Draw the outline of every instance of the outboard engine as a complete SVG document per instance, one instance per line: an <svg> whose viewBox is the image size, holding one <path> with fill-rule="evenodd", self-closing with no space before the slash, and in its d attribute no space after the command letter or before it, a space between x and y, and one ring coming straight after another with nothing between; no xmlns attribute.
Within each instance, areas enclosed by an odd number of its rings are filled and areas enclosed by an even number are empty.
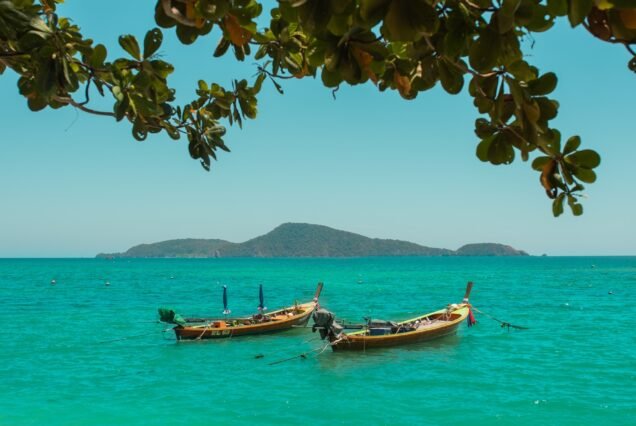
<svg viewBox="0 0 636 426"><path fill-rule="evenodd" d="M314 325L312 327L312 332L319 331L321 339L324 340L327 336L331 340L337 338L337 336L341 334L343 330L343 327L335 322L335 315L326 309L321 308L316 310L313 314Z"/></svg>

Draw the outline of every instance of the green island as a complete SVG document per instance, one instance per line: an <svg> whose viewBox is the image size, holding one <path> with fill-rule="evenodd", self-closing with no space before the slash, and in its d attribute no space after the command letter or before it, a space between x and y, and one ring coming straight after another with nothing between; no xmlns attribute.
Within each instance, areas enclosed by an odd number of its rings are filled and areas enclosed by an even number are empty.
<svg viewBox="0 0 636 426"><path fill-rule="evenodd" d="M177 239L148 244L137 245L121 253L99 253L96 258L207 258L252 257L270 258L287 257L358 257L381 256L528 256L528 253L503 244L487 243L467 244L456 250L428 247L407 241L371 238L350 232L334 229L326 226L300 223L285 223L266 234L241 243L235 243L219 239Z"/></svg>

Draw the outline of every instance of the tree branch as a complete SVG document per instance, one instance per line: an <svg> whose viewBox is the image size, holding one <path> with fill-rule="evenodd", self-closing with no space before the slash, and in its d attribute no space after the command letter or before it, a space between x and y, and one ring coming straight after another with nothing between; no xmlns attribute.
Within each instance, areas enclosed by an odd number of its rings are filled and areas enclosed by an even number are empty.
<svg viewBox="0 0 636 426"><path fill-rule="evenodd" d="M258 71L263 73L267 75L272 79L276 78L281 79L292 79L296 77L293 75L281 75L275 74L267 70L263 67L259 65L257 67Z"/></svg>
<svg viewBox="0 0 636 426"><path fill-rule="evenodd" d="M21 52L0 52L0 58L9 58L19 56L25 56L29 55L29 53Z"/></svg>
<svg viewBox="0 0 636 426"><path fill-rule="evenodd" d="M91 78L89 78L85 88L85 101L79 103L79 105L84 106L89 103L90 100L89 95L90 86L92 82L92 77L93 79L92 72L90 77Z"/></svg>
<svg viewBox="0 0 636 426"><path fill-rule="evenodd" d="M111 112L99 111L89 108L82 104L77 102L69 97L65 97L57 96L53 99L62 103L74 106L76 108L88 113L103 116L108 116L113 117L116 115Z"/></svg>
<svg viewBox="0 0 636 426"><path fill-rule="evenodd" d="M497 71L493 71L485 74L479 73L460 63L449 59L446 57L441 57L444 61L454 66L465 73L470 74L474 76L485 78L491 77L497 75L502 75L506 73L505 71L501 70Z"/></svg>

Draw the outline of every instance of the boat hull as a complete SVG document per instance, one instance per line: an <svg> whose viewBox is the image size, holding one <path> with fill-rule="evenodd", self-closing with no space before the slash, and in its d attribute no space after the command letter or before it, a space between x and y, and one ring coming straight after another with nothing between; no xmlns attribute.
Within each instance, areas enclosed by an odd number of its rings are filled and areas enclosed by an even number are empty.
<svg viewBox="0 0 636 426"><path fill-rule="evenodd" d="M369 349L384 348L419 343L433 340L456 334L458 328L461 323L468 315L469 311L468 307L462 307L452 313L447 321L442 321L438 324L419 330L401 333L387 335L373 336L359 332L330 337L331 345L333 351L364 351ZM439 311L426 316L443 315L443 311Z"/></svg>
<svg viewBox="0 0 636 426"><path fill-rule="evenodd" d="M316 305L313 301L299 306L298 308L301 312L287 318L274 320L247 325L216 327L210 324L194 326L178 326L173 329L175 333L177 340L188 340L217 339L282 332L297 327L306 325ZM286 309L293 309L294 307Z"/></svg>

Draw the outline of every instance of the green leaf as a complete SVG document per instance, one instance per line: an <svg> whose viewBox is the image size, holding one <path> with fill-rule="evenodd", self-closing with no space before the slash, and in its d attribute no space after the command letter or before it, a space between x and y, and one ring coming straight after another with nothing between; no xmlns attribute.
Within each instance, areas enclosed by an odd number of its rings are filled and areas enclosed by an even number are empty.
<svg viewBox="0 0 636 426"><path fill-rule="evenodd" d="M528 84L528 88L531 94L535 96L539 96L546 95L550 93L556 88L558 80L556 75L552 72L548 72L537 79L529 82Z"/></svg>
<svg viewBox="0 0 636 426"><path fill-rule="evenodd" d="M152 56L158 50L162 43L163 37L162 32L158 28L154 28L146 33L144 40L144 58L148 58Z"/></svg>
<svg viewBox="0 0 636 426"><path fill-rule="evenodd" d="M540 121L544 122L547 126L547 121L548 121L554 118L558 115L558 109L559 105L558 102L551 100L546 97L538 97L534 99L540 107L541 113Z"/></svg>
<svg viewBox="0 0 636 426"><path fill-rule="evenodd" d="M177 25L176 33L178 38L180 42L186 45L192 44L198 38L199 34L196 28L191 27L183 25Z"/></svg>
<svg viewBox="0 0 636 426"><path fill-rule="evenodd" d="M94 47L92 55L90 59L90 63L91 67L95 68L99 68L103 66L105 60L107 55L107 50L103 44L99 44Z"/></svg>
<svg viewBox="0 0 636 426"><path fill-rule="evenodd" d="M568 204L570 207L574 216L579 216L583 214L583 209L582 205L578 203L576 198L573 196L568 194L567 196L568 200Z"/></svg>
<svg viewBox="0 0 636 426"><path fill-rule="evenodd" d="M547 163L553 160L552 159L551 157L543 156L541 156L536 158L535 159L532 163L531 167L535 170L538 171L542 171Z"/></svg>
<svg viewBox="0 0 636 426"><path fill-rule="evenodd" d="M564 209L563 204L565 194L561 193L553 200L552 209L554 217L558 217L559 216L563 213Z"/></svg>
<svg viewBox="0 0 636 426"><path fill-rule="evenodd" d="M568 14L568 0L547 0L547 11L553 16L564 16Z"/></svg>
<svg viewBox="0 0 636 426"><path fill-rule="evenodd" d="M123 35L119 37L119 42L120 46L136 60L141 60L140 48L137 41L135 37L131 35Z"/></svg>
<svg viewBox="0 0 636 426"><path fill-rule="evenodd" d="M126 115L127 112L130 105L129 97L125 96L124 97L121 101L116 102L114 109L115 117L117 121L121 121Z"/></svg>
<svg viewBox="0 0 636 426"><path fill-rule="evenodd" d="M573 136L568 139L566 143L563 151L563 155L567 155L577 150L580 145L581 141L580 137L578 136Z"/></svg>
<svg viewBox="0 0 636 426"><path fill-rule="evenodd" d="M489 121L483 118L480 118L475 121L475 132L477 136L483 139L493 135L497 129Z"/></svg>
<svg viewBox="0 0 636 426"><path fill-rule="evenodd" d="M502 34L507 32L514 28L515 20L515 13L521 3L521 0L504 0L502 6L497 13L497 20L499 32Z"/></svg>
<svg viewBox="0 0 636 426"><path fill-rule="evenodd" d="M30 20L30 26L37 32L43 33L46 34L52 34L52 30L48 27L44 21L38 17L39 18L34 18Z"/></svg>
<svg viewBox="0 0 636 426"><path fill-rule="evenodd" d="M214 57L220 57L224 55L227 51L231 44L231 42L223 37L219 40L219 42L213 54Z"/></svg>
<svg viewBox="0 0 636 426"><path fill-rule="evenodd" d="M569 0L569 5L568 16L571 26L574 27L582 23L586 17L590 12L594 3L594 0Z"/></svg>
<svg viewBox="0 0 636 426"><path fill-rule="evenodd" d="M29 98L27 102L30 110L36 112L34 111L39 111L43 109L47 106L47 102L45 98L41 97L32 97L34 98Z"/></svg>
<svg viewBox="0 0 636 426"><path fill-rule="evenodd" d="M588 149L584 150L578 151L566 157L566 161L572 162L576 165L583 168L592 169L597 167L600 163L601 159L598 153L593 150Z"/></svg>
<svg viewBox="0 0 636 426"><path fill-rule="evenodd" d="M148 133L147 130L144 125L141 121L140 119L136 119L134 122L132 130L133 137L138 141L144 141L147 137Z"/></svg>
<svg viewBox="0 0 636 426"><path fill-rule="evenodd" d="M573 173L577 178L583 182L588 183L594 183L596 180L596 173L592 170L581 167L578 167L574 169Z"/></svg>
<svg viewBox="0 0 636 426"><path fill-rule="evenodd" d="M372 28L382 20L386 14L390 1L391 0L360 0L360 16L364 23L367 28Z"/></svg>
<svg viewBox="0 0 636 426"><path fill-rule="evenodd" d="M336 87L342 82L342 78L338 72L334 71L330 71L326 68L322 68L321 77L323 84L327 87Z"/></svg>
<svg viewBox="0 0 636 426"><path fill-rule="evenodd" d="M332 10L330 2L319 0L306 0L302 1L298 1L296 5L292 4L292 6L296 6L298 10L298 15L299 19L302 24L304 29L311 33L323 30L327 25L332 15Z"/></svg>
<svg viewBox="0 0 636 426"><path fill-rule="evenodd" d="M516 80L528 82L529 81L536 79L537 76L535 70L525 61L519 60L507 67L507 71L508 71L514 76Z"/></svg>
<svg viewBox="0 0 636 426"><path fill-rule="evenodd" d="M500 38L498 34L489 29L486 29L480 33L480 37L471 45L469 52L469 61L471 66L476 70L480 72L485 72L490 71L497 65L500 52Z"/></svg>
<svg viewBox="0 0 636 426"><path fill-rule="evenodd" d="M522 107L524 113L526 117L530 122L530 123L535 124L539 120L541 112L538 104L534 101L530 101L523 104Z"/></svg>
<svg viewBox="0 0 636 426"><path fill-rule="evenodd" d="M171 64L161 60L154 60L149 62L155 74L162 78L162 79L166 79L174 70L174 66Z"/></svg>
<svg viewBox="0 0 636 426"><path fill-rule="evenodd" d="M38 65L39 69L35 77L37 92L47 98L56 92L60 80L59 71L60 73L59 65L55 60L49 59L40 60Z"/></svg>
<svg viewBox="0 0 636 426"><path fill-rule="evenodd" d="M420 39L423 34L430 35L435 33L439 27L439 21L436 10L424 0L392 0L384 20L382 31L383 35L390 41L414 41Z"/></svg>
<svg viewBox="0 0 636 426"><path fill-rule="evenodd" d="M554 24L554 19L548 12L546 7L542 5L536 5L533 13L532 18L526 25L526 29L533 32L543 32L549 30Z"/></svg>
<svg viewBox="0 0 636 426"><path fill-rule="evenodd" d="M488 160L488 152L492 143L494 139L494 135L492 135L482 140L481 140L477 147L476 152L477 157L483 162L487 162Z"/></svg>
<svg viewBox="0 0 636 426"><path fill-rule="evenodd" d="M260 73L257 77L254 84L253 89L253 93L256 94L260 92L262 85L262 84L266 77L266 74L264 73Z"/></svg>
<svg viewBox="0 0 636 426"><path fill-rule="evenodd" d="M491 163L496 165L505 164L509 164L513 161L515 156L514 149L507 137L507 133L502 132L495 135L493 140L488 150L488 159Z"/></svg>
<svg viewBox="0 0 636 426"><path fill-rule="evenodd" d="M457 67L452 64L447 63L444 59L438 60L438 70L440 79L442 86L448 93L452 94L456 94L460 93L463 87L464 83L464 73Z"/></svg>
<svg viewBox="0 0 636 426"><path fill-rule="evenodd" d="M448 30L445 35L443 41L443 55L451 58L456 58L462 54L466 44L467 30L463 20L457 19L452 19L452 17L447 20L447 25ZM449 29L450 25L455 25ZM454 22L459 21L459 24Z"/></svg>

